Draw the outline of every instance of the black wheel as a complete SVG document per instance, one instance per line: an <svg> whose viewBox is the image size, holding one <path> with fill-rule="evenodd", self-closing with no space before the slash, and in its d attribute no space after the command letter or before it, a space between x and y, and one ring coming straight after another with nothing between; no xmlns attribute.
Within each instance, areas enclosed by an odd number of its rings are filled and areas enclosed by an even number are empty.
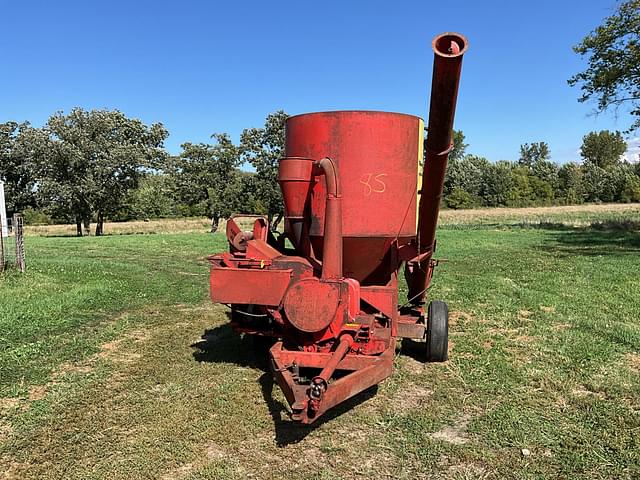
<svg viewBox="0 0 640 480"><path fill-rule="evenodd" d="M428 309L427 326L425 335L426 339L426 360L430 362L445 362L448 358L448 307L446 303L442 301L435 300L429 303Z"/></svg>

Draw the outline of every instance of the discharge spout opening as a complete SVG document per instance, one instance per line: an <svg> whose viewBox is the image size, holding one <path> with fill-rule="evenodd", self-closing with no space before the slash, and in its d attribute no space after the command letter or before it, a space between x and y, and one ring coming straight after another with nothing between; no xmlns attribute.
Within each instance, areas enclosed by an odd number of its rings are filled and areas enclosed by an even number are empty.
<svg viewBox="0 0 640 480"><path fill-rule="evenodd" d="M434 38L432 42L432 48L435 54L447 58L451 58L463 55L466 51L468 46L468 41L464 36L454 33L447 32L439 35Z"/></svg>

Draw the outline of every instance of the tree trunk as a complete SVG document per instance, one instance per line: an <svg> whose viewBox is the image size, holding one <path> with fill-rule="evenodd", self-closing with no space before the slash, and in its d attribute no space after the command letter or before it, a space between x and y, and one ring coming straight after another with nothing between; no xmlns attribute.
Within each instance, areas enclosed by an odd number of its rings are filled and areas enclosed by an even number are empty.
<svg viewBox="0 0 640 480"><path fill-rule="evenodd" d="M76 236L78 237L83 237L82 222L80 218L80 217L76 217Z"/></svg>
<svg viewBox="0 0 640 480"><path fill-rule="evenodd" d="M219 216L217 215L213 215L212 219L211 228L211 233L215 233L218 229L219 220Z"/></svg>
<svg viewBox="0 0 640 480"><path fill-rule="evenodd" d="M84 226L84 231L86 236L90 236L91 232L90 227L90 223L91 221L89 217L87 217L83 220Z"/></svg>
<svg viewBox="0 0 640 480"><path fill-rule="evenodd" d="M95 232L96 237L97 236L102 236L103 234L103 230L104 218L102 212L98 212L97 217Z"/></svg>

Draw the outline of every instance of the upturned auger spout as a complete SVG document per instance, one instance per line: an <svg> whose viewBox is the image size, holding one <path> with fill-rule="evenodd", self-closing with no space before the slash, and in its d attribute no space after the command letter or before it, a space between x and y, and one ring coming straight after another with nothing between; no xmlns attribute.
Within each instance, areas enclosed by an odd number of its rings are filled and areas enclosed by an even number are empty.
<svg viewBox="0 0 640 480"><path fill-rule="evenodd" d="M270 232L265 217L256 217L251 231L242 231L235 216L226 223L230 251L210 256L211 269L210 284L212 301L230 305L231 326L238 332L272 338L274 343L269 352L272 373L290 405L292 420L311 424L336 405L391 376L397 339L408 338L421 341L427 361L446 361L448 354L448 309L444 302L433 300L425 307L428 287L437 262L433 259L436 227L448 156L452 148L452 130L463 54L467 48L467 40L460 34L446 33L433 39L434 65L427 142L423 141L424 123L420 118L404 114L368 111L338 111L294 115L287 120L285 154L279 165L279 179L284 205L284 233ZM399 300L399 273L404 265L409 292L406 303ZM424 158L425 163L422 181L418 169Z"/></svg>

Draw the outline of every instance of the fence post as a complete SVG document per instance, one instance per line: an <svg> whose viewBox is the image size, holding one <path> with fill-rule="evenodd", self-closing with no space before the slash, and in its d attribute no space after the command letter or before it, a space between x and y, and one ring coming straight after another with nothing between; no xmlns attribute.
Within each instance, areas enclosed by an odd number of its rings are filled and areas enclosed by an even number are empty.
<svg viewBox="0 0 640 480"><path fill-rule="evenodd" d="M23 216L20 214L14 214L13 221L13 229L15 237L15 246L16 266L20 272L24 273L26 268L25 256L24 243L24 239Z"/></svg>
<svg viewBox="0 0 640 480"><path fill-rule="evenodd" d="M0 180L0 236L8 237L8 219L6 211L5 194L4 186L4 182Z"/></svg>
<svg viewBox="0 0 640 480"><path fill-rule="evenodd" d="M3 233L1 227L0 228L0 272L3 272L5 270L6 266L4 239ZM0 214L0 225L4 218L1 212Z"/></svg>
<svg viewBox="0 0 640 480"><path fill-rule="evenodd" d="M5 271L7 259L5 255L5 242L4 244L5 237L8 237L8 233L6 211L5 199L4 186L4 182L0 179L0 272Z"/></svg>

